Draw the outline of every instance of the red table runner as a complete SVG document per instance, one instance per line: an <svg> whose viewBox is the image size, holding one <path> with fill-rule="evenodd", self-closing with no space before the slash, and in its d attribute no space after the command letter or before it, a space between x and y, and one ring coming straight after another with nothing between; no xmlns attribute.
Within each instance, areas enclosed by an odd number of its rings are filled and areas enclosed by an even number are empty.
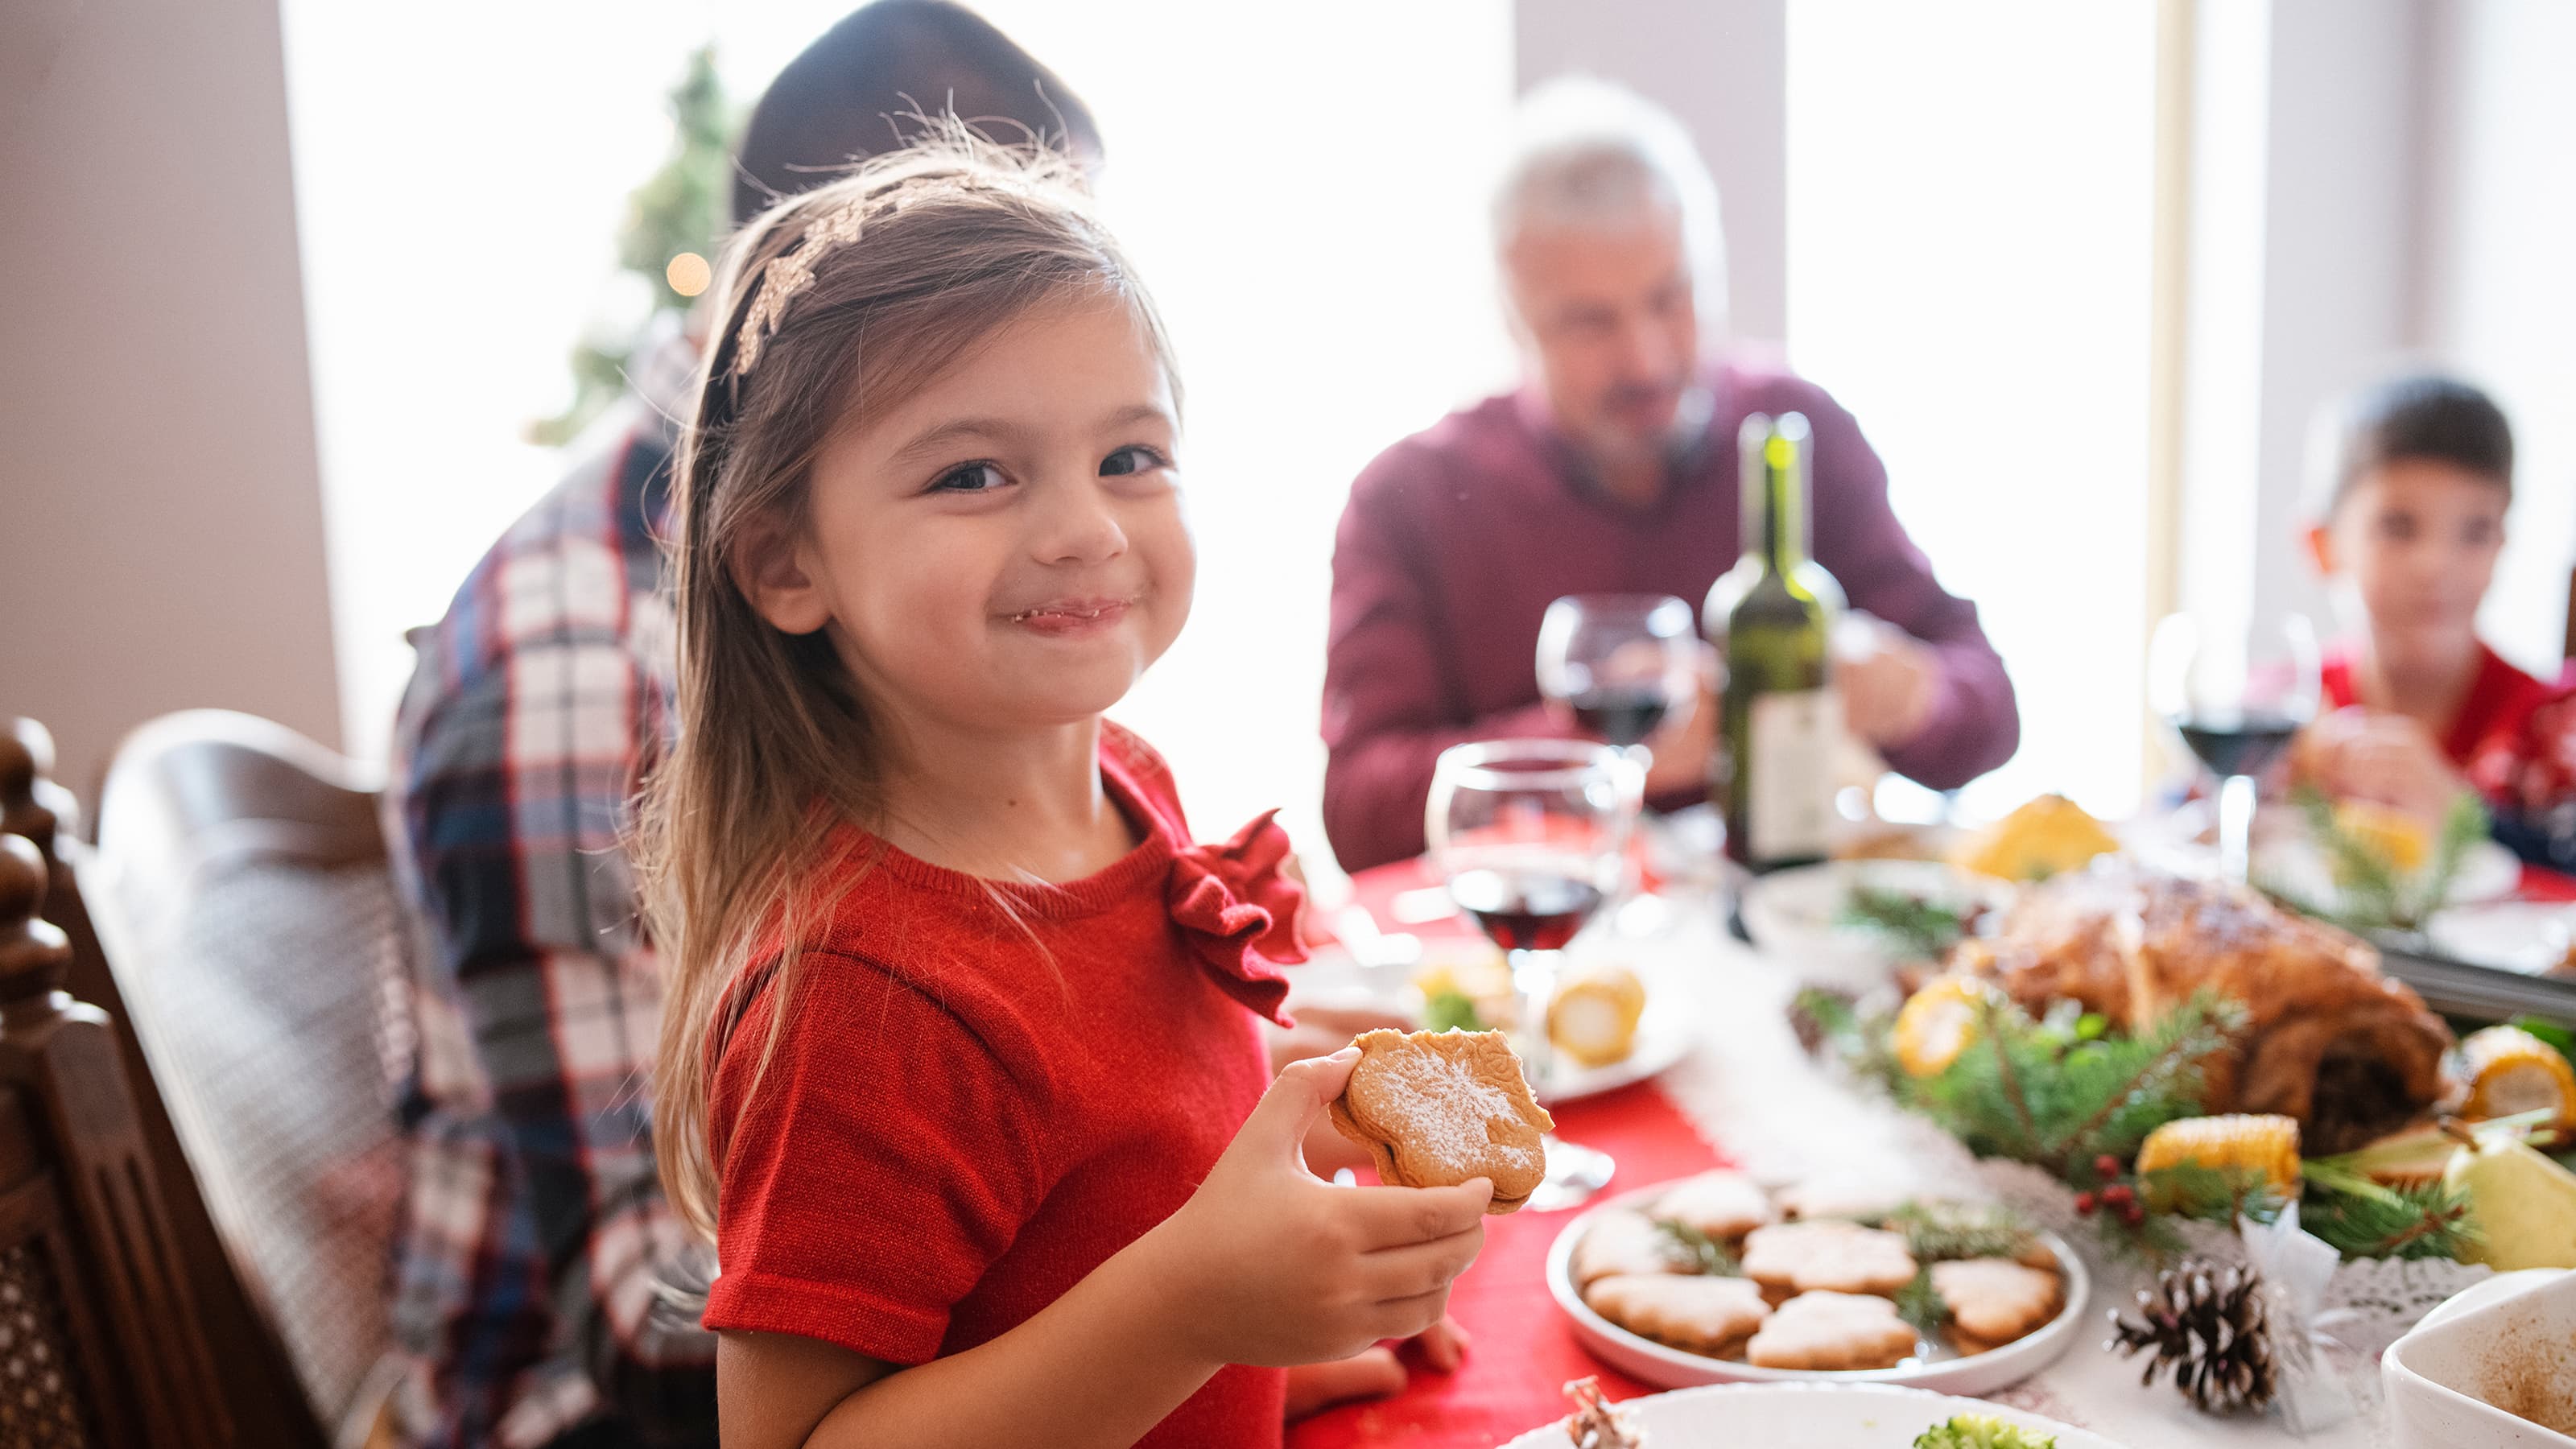
<svg viewBox="0 0 2576 1449"><path fill-rule="evenodd" d="M1561 1385L1574 1378L1596 1374L1614 1399L1656 1391L1597 1362L1582 1349L1548 1292L1543 1269L1549 1247L1579 1209L1544 1214L1528 1210L1487 1220L1487 1242L1477 1262L1452 1288L1451 1315L1473 1338L1463 1366L1448 1376L1413 1363L1409 1388L1395 1398L1331 1410L1289 1427L1289 1449L1335 1449L1339 1446L1393 1444L1460 1449L1487 1449L1567 1413ZM1565 1105L1553 1113L1564 1138L1608 1151L1618 1162L1610 1193L1719 1166L1719 1160L1670 1102L1649 1082Z"/></svg>

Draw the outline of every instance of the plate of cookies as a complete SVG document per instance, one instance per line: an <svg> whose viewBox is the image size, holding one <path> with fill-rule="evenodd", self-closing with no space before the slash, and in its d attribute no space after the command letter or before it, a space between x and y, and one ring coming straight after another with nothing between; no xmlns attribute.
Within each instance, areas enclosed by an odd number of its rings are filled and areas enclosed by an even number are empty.
<svg viewBox="0 0 2576 1449"><path fill-rule="evenodd" d="M1556 1238L1547 1261L1548 1287L1585 1346L1606 1362L1646 1382L1669 1388L1739 1381L1891 1383L1970 1394L1991 1392L2030 1376L2058 1358L2076 1337L2090 1283L2084 1265L2063 1241L1992 1207L1913 1201L1847 1216L1824 1216L1794 1188L1775 1194L1740 1172L1717 1170L1619 1195L1575 1219Z"/></svg>

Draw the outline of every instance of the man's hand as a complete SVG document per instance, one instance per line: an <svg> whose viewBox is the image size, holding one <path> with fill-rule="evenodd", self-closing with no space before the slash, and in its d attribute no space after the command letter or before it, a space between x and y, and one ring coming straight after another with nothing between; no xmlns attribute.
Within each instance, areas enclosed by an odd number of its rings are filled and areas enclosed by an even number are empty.
<svg viewBox="0 0 2576 1449"><path fill-rule="evenodd" d="M1652 756L1645 782L1646 799L1652 800L1707 787L1716 742L1719 702L1713 687L1704 687L1697 699L1669 716L1647 743Z"/></svg>
<svg viewBox="0 0 2576 1449"><path fill-rule="evenodd" d="M1929 720L1940 676L1938 658L1929 647L1885 622L1855 613L1836 629L1833 642L1835 675L1848 728L1867 744L1882 750L1898 747L1914 738Z"/></svg>

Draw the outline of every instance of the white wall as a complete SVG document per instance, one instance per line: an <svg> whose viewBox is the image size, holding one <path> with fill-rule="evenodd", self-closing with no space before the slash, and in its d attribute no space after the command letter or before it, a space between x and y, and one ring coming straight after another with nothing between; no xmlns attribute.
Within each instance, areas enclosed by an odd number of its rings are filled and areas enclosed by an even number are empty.
<svg viewBox="0 0 2576 1449"><path fill-rule="evenodd" d="M0 55L0 240L11 283L0 317L0 712L36 715L55 731L64 780L87 795L121 733L159 712L204 704L254 710L329 742L339 737L275 0L91 1L9 6Z"/></svg>
<svg viewBox="0 0 2576 1449"><path fill-rule="evenodd" d="M1517 79L1522 90L1556 75L1578 72L1620 81L1675 112L1688 126L1719 187L1727 250L1730 330L1740 338L1776 340L1787 336L1786 0L1516 0Z"/></svg>
<svg viewBox="0 0 2576 1449"><path fill-rule="evenodd" d="M2568 83L2567 65L2576 54L2576 7L2561 0L2438 0L2429 37L2431 112L2424 155L2429 176L2423 333L2430 348L2494 392L2516 425L2519 492L2504 559L2481 623L2492 643L2525 667L2555 670L2561 651L2571 552L2576 552L2576 89Z"/></svg>

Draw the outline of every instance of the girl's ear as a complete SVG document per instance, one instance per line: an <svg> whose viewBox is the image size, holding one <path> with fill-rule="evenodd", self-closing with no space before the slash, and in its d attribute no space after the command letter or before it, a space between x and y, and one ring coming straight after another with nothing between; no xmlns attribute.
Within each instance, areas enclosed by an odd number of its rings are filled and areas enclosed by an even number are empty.
<svg viewBox="0 0 2576 1449"><path fill-rule="evenodd" d="M2311 562L2321 576L2332 576L2337 570L2330 522L2320 520L2311 523L2306 530L2304 537L2305 548Z"/></svg>
<svg viewBox="0 0 2576 1449"><path fill-rule="evenodd" d="M751 524L734 545L727 563L735 583L753 607L772 626L791 635L810 634L826 626L831 616L829 601L819 583L817 570L810 567L802 535L781 518L765 517Z"/></svg>

